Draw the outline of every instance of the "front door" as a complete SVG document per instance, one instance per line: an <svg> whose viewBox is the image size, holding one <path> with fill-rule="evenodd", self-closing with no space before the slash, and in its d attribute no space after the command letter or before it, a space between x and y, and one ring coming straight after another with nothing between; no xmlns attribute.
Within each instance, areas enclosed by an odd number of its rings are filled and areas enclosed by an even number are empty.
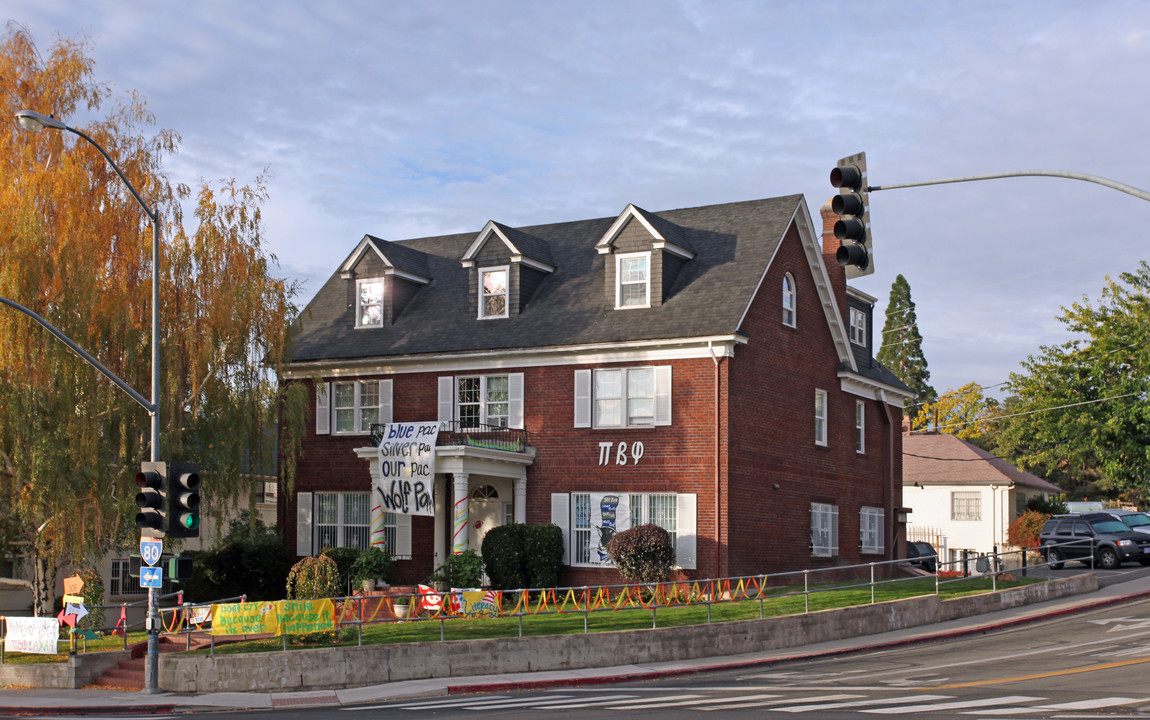
<svg viewBox="0 0 1150 720"><path fill-rule="evenodd" d="M503 504L496 489L488 484L474 489L470 497L469 508L468 547L480 553L483 539L490 529L503 524Z"/></svg>

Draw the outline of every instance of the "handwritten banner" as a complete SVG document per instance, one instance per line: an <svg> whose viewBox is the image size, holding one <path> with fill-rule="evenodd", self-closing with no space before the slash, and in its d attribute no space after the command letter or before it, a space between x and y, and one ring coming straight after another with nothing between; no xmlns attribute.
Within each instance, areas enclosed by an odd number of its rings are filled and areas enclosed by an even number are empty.
<svg viewBox="0 0 1150 720"><path fill-rule="evenodd" d="M498 616L500 601L500 593L496 591L468 590L452 590L449 597L450 612L468 617L486 617L493 618Z"/></svg>
<svg viewBox="0 0 1150 720"><path fill-rule="evenodd" d="M331 599L319 600L284 600L276 603L276 609L278 616L278 624L277 635L291 634L297 635L330 630L334 629L334 605Z"/></svg>
<svg viewBox="0 0 1150 720"><path fill-rule="evenodd" d="M373 513L380 514L387 512L406 515L434 516L434 502L433 498L435 447L439 430L438 422L392 423L385 425L382 439L378 449L379 473L373 477Z"/></svg>
<svg viewBox="0 0 1150 720"><path fill-rule="evenodd" d="M270 602L251 602L247 603L212 605L212 635L221 636L256 634L275 634L278 628L278 615L275 609L275 604Z"/></svg>
<svg viewBox="0 0 1150 720"><path fill-rule="evenodd" d="M57 641L59 637L59 622L54 618L5 617L6 633L4 640L4 648L6 652L15 652L41 654L57 654Z"/></svg>

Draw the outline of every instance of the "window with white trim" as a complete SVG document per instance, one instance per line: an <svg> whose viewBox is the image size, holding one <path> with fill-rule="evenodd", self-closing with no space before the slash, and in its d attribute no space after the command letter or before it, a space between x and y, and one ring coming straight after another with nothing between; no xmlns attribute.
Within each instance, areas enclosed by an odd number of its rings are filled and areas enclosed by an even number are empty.
<svg viewBox="0 0 1150 720"><path fill-rule="evenodd" d="M677 566L690 569L695 567L697 496L693 494L605 492L576 492L552 495L552 522L560 526L567 539L565 545L569 552L569 564L577 566L610 567L612 563L605 550L606 545L616 534L643 524L655 524L667 531L675 549Z"/></svg>
<svg viewBox="0 0 1150 720"><path fill-rule="evenodd" d="M815 390L815 444L824 446L828 444L827 433L827 393L823 390Z"/></svg>
<svg viewBox="0 0 1150 720"><path fill-rule="evenodd" d="M880 554L884 552L884 508L863 506L860 510L860 542L861 552L865 554Z"/></svg>
<svg viewBox="0 0 1150 720"><path fill-rule="evenodd" d="M370 542L370 492L318 492L314 494L315 512L314 530L315 534L315 546L319 551L332 547L350 547L365 550ZM393 515L391 526L395 524Z"/></svg>
<svg viewBox="0 0 1150 720"><path fill-rule="evenodd" d="M333 393L334 433L369 433L372 425L380 422L380 382L372 379L371 381L333 382Z"/></svg>
<svg viewBox="0 0 1150 720"><path fill-rule="evenodd" d="M849 331L850 341L857 345L866 346L866 338L867 320L866 313L859 309L852 307L849 310Z"/></svg>
<svg viewBox="0 0 1150 720"><path fill-rule="evenodd" d="M474 429L483 425L507 427L509 419L509 379L507 375L492 375L490 376L466 376L457 378L457 417L461 429Z"/></svg>
<svg viewBox="0 0 1150 720"><path fill-rule="evenodd" d="M583 493L572 494L573 506L572 539L572 565L585 565L591 562L592 533L594 529L591 524L591 499L589 494Z"/></svg>
<svg viewBox="0 0 1150 720"><path fill-rule="evenodd" d="M378 278L357 280L356 295L356 327L381 327L383 315L383 280Z"/></svg>
<svg viewBox="0 0 1150 720"><path fill-rule="evenodd" d="M811 503L811 555L817 557L835 557L838 553L838 509L836 505L820 503Z"/></svg>
<svg viewBox="0 0 1150 720"><path fill-rule="evenodd" d="M856 401L855 424L856 422L856 453L865 453L865 401Z"/></svg>
<svg viewBox="0 0 1150 720"><path fill-rule="evenodd" d="M504 318L508 316L508 279L509 269L506 265L502 267L479 269L480 282L479 287L479 318Z"/></svg>
<svg viewBox="0 0 1150 720"><path fill-rule="evenodd" d="M955 521L981 521L981 493L977 491L951 491L951 518Z"/></svg>
<svg viewBox="0 0 1150 720"><path fill-rule="evenodd" d="M624 427L654 425L655 391L654 368L649 367L601 369L594 371L594 427Z"/></svg>
<svg viewBox="0 0 1150 720"><path fill-rule="evenodd" d="M794 280L791 275L788 273L784 275L782 286L782 322L786 325L792 327L796 327L796 297Z"/></svg>
<svg viewBox="0 0 1150 720"><path fill-rule="evenodd" d="M631 527L649 523L654 524L667 531L674 545L676 541L678 528L677 519L677 499L675 494L630 494Z"/></svg>
<svg viewBox="0 0 1150 720"><path fill-rule="evenodd" d="M616 256L616 308L650 307L650 252L622 254Z"/></svg>

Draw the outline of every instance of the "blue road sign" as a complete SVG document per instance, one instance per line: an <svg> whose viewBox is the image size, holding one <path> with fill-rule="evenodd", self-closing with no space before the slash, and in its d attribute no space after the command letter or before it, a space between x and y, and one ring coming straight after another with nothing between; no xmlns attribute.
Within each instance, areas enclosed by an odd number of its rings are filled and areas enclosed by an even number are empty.
<svg viewBox="0 0 1150 720"><path fill-rule="evenodd" d="M141 538L140 543L141 556L145 563L150 566L155 565L161 559L163 546L160 539Z"/></svg>
<svg viewBox="0 0 1150 720"><path fill-rule="evenodd" d="M162 567L140 567L140 586L144 588L162 588Z"/></svg>

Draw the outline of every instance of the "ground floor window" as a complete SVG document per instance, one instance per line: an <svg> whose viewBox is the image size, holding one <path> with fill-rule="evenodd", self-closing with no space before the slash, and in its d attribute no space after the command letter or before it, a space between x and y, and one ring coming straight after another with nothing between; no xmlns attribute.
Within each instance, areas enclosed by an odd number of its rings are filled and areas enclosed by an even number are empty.
<svg viewBox="0 0 1150 720"><path fill-rule="evenodd" d="M838 509L836 505L820 503L811 503L811 552L814 557L832 557L838 555Z"/></svg>
<svg viewBox="0 0 1150 720"><path fill-rule="evenodd" d="M147 588L141 587L138 575L134 576L130 575L132 563L130 559L113 559L111 563L111 569L108 580L109 597L116 596L142 596L147 594ZM160 589L161 595L173 592L171 581L165 568L163 575L163 583Z"/></svg>
<svg viewBox="0 0 1150 720"><path fill-rule="evenodd" d="M370 510L369 506L370 492L350 492L344 493L322 492L315 494L315 532L316 546L320 551L332 547L350 547L364 549L368 548L370 537Z"/></svg>
<svg viewBox="0 0 1150 720"><path fill-rule="evenodd" d="M879 554L884 552L884 509L875 507L861 507L860 512L860 546L863 554Z"/></svg>
<svg viewBox="0 0 1150 720"><path fill-rule="evenodd" d="M608 567L612 564L605 548L615 534L642 524L655 524L667 530L676 549L676 564L683 568L695 568L695 515L696 495L669 493L632 493L624 492L583 492L552 495L552 521L564 529L569 564L575 566Z"/></svg>

